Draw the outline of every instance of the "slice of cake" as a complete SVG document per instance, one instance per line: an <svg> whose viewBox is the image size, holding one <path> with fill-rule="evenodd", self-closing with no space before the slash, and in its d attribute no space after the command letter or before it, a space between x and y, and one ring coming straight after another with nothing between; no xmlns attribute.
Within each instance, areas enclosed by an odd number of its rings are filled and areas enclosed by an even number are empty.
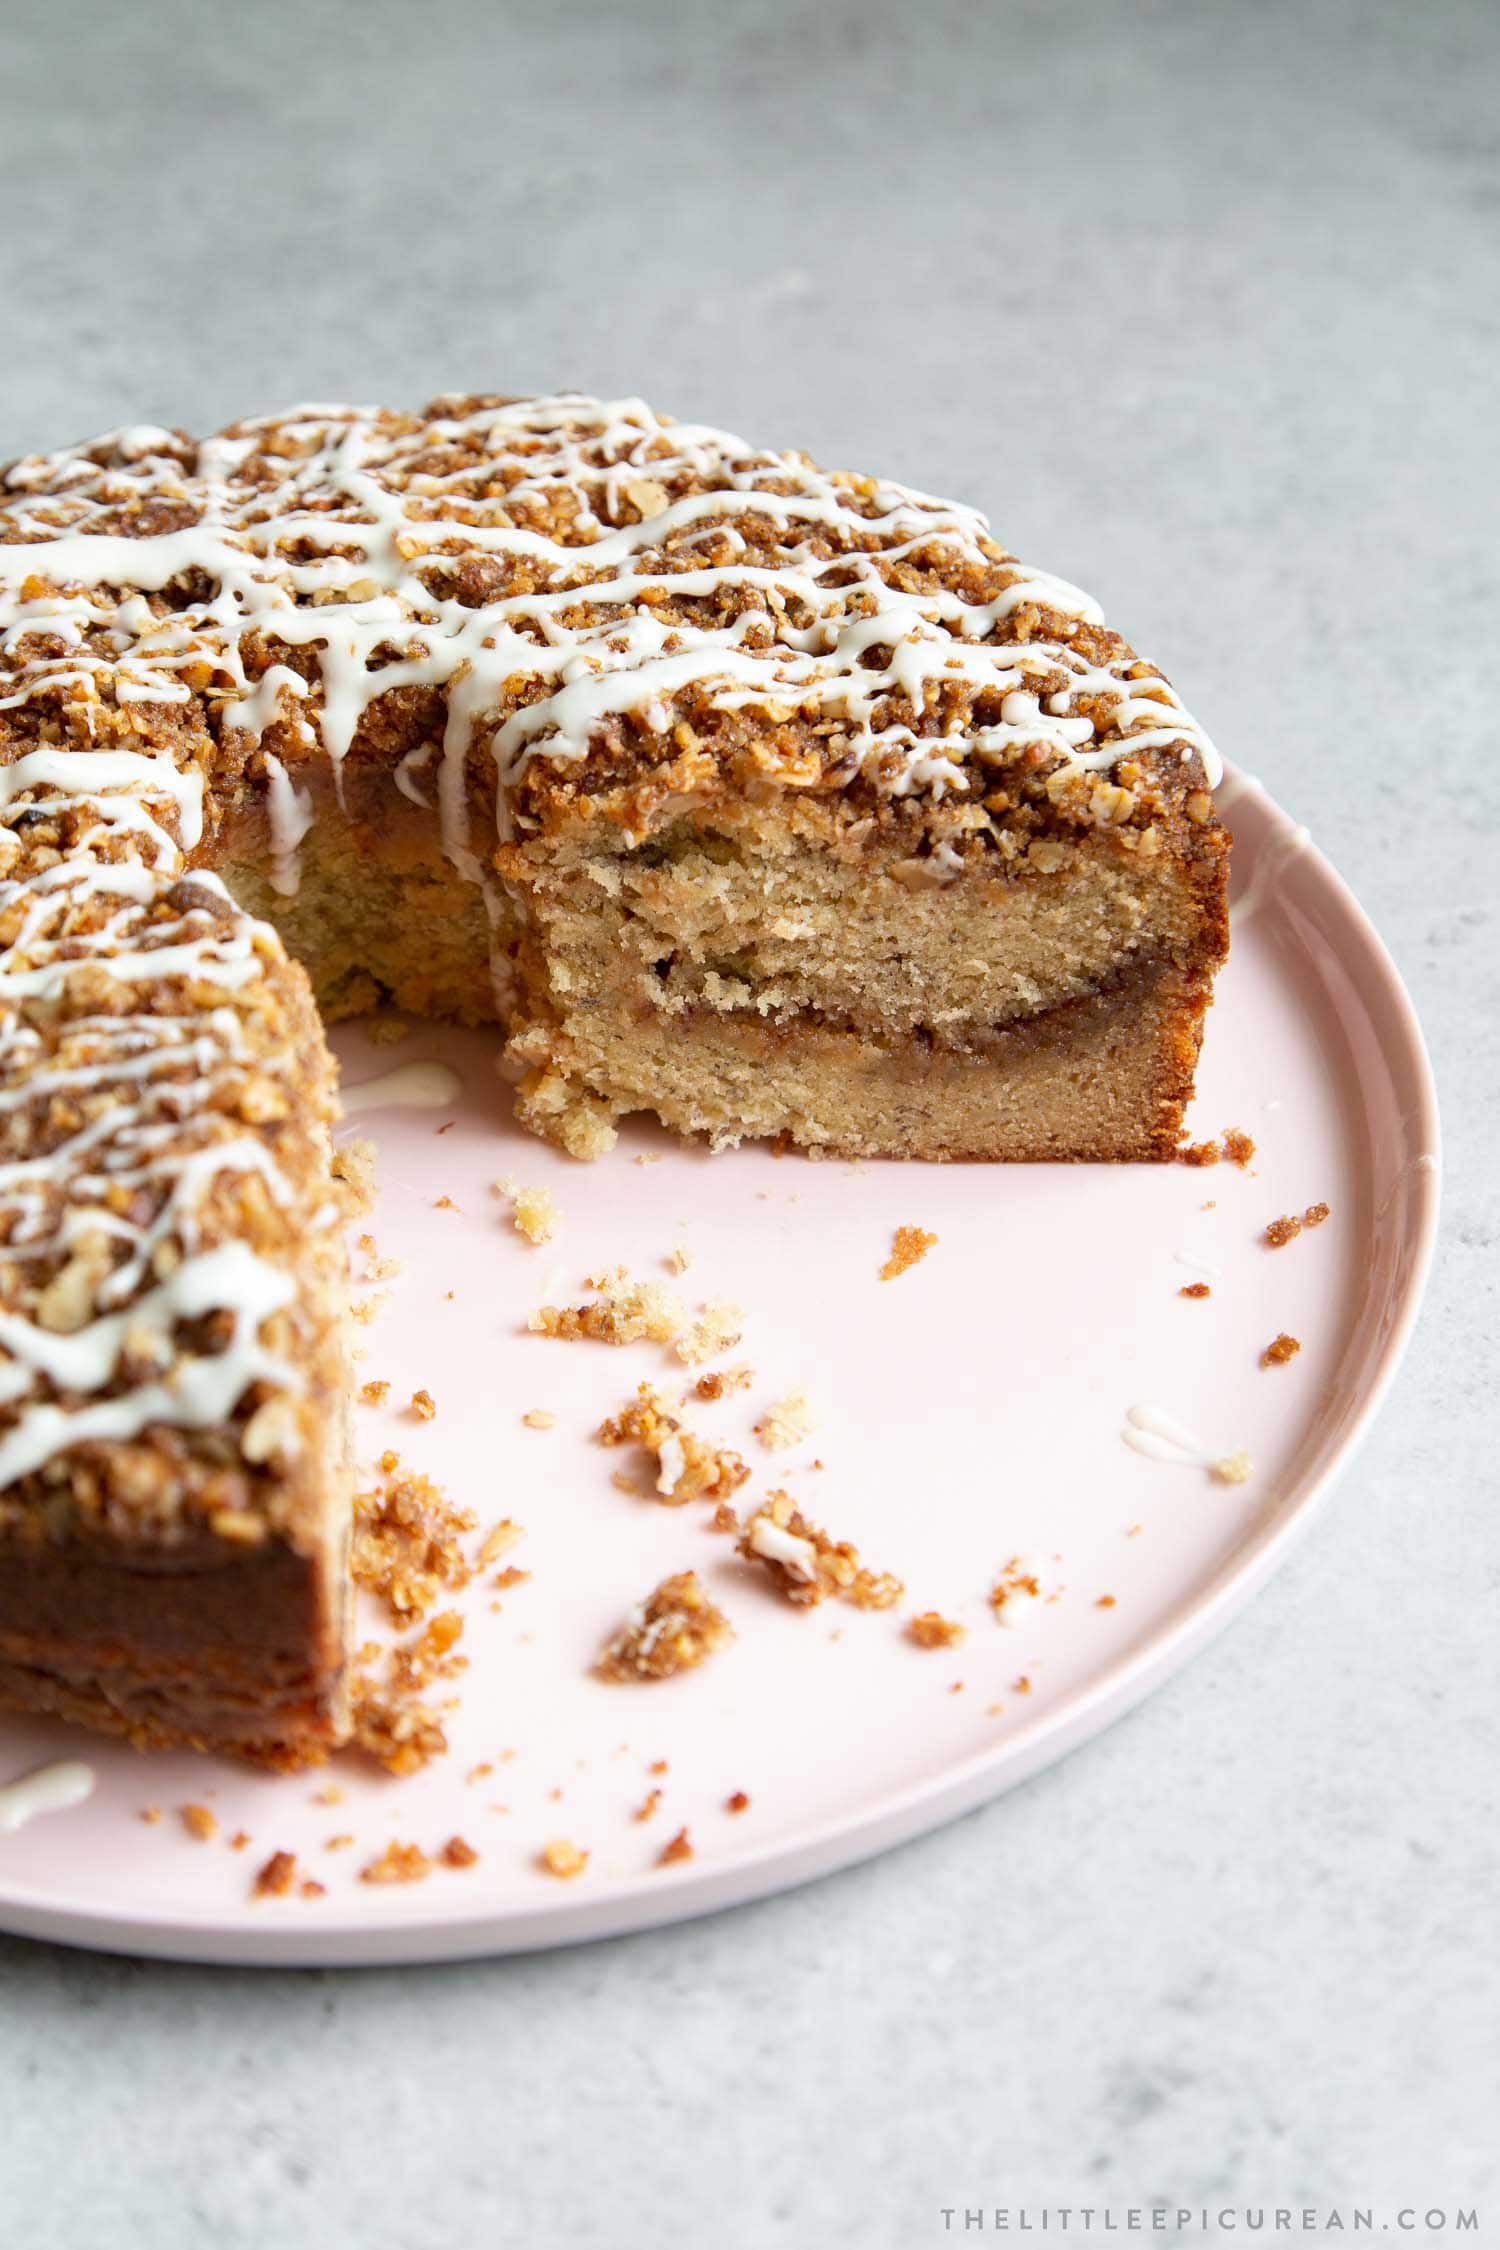
<svg viewBox="0 0 1500 2250"><path fill-rule="evenodd" d="M1226 836L1213 815L1214 752L1171 691L1071 586L1017 563L970 510L614 401L445 398L418 415L319 406L237 425L207 440L141 426L0 471L0 1700L160 1741L226 1745L282 1763L314 1755L340 1734L347 1534L345 1272L328 1137L333 1073L317 1022L389 997L409 1012L503 1026L523 1119L580 1156L600 1152L633 1110L719 1144L771 1136L820 1152L940 1158L1163 1158L1174 1148L1225 931Z"/></svg>
<svg viewBox="0 0 1500 2250"><path fill-rule="evenodd" d="M349 1493L342 1331L347 1303L345 1249L329 1168L334 1082L306 980L273 933L237 908L214 876L184 869L201 827L201 771L130 751L42 749L0 765L0 1662L0 1700L156 1743L233 1747L272 1763L298 1763L340 1736Z"/></svg>

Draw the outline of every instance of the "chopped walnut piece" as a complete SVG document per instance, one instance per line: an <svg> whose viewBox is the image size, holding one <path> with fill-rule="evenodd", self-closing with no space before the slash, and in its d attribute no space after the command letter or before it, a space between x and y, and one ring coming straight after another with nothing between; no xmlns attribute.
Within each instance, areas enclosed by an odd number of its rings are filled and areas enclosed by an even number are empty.
<svg viewBox="0 0 1500 2250"><path fill-rule="evenodd" d="M258 1870L253 1880L252 1893L253 1897L284 1896L290 1892L297 1878L297 1862L294 1854L278 1849Z"/></svg>
<svg viewBox="0 0 1500 2250"><path fill-rule="evenodd" d="M636 1607L604 1649L597 1669L608 1680L664 1679L694 1667L734 1637L726 1617L709 1600L695 1572L688 1571L663 1579L644 1602Z"/></svg>
<svg viewBox="0 0 1500 2250"><path fill-rule="evenodd" d="M738 1452L714 1446L691 1431L669 1410L663 1398L648 1384L641 1384L635 1400L627 1404L618 1416L607 1419L596 1433L598 1442L608 1448L634 1442L656 1457L655 1495L669 1505L681 1505L698 1498L723 1499L749 1479L749 1471Z"/></svg>
<svg viewBox="0 0 1500 2250"><path fill-rule="evenodd" d="M898 1277L922 1260L939 1239L937 1235L913 1226L903 1225L895 1230L891 1255L880 1270L880 1279L886 1281Z"/></svg>
<svg viewBox="0 0 1500 2250"><path fill-rule="evenodd" d="M414 1392L410 1402L410 1410L418 1419L429 1421L435 1418L437 1410L435 1402L429 1392L424 1388Z"/></svg>
<svg viewBox="0 0 1500 2250"><path fill-rule="evenodd" d="M660 1868L690 1860L693 1856L693 1849L687 1828L683 1827L663 1846L656 1863Z"/></svg>
<svg viewBox="0 0 1500 2250"><path fill-rule="evenodd" d="M858 1552L851 1544L833 1541L826 1532L803 1517L788 1493L776 1490L746 1521L737 1549L746 1559L763 1564L783 1597L800 1606L813 1606L827 1596L845 1599L864 1609L882 1609L894 1606L905 1589L893 1575L873 1573L861 1565Z"/></svg>
<svg viewBox="0 0 1500 2250"><path fill-rule="evenodd" d="M914 1615L908 1622L907 1635L919 1646L925 1649L941 1649L955 1646L964 1639L966 1629L962 1624L935 1611L928 1611Z"/></svg>
<svg viewBox="0 0 1500 2250"><path fill-rule="evenodd" d="M448 1839L440 1849L438 1856L443 1865L455 1869L463 1869L478 1863L481 1854L461 1835L454 1835Z"/></svg>
<svg viewBox="0 0 1500 2250"><path fill-rule="evenodd" d="M1262 1367L1284 1364L1292 1359L1301 1349L1300 1340L1285 1332L1280 1332L1260 1355L1260 1363Z"/></svg>
<svg viewBox="0 0 1500 2250"><path fill-rule="evenodd" d="M550 1191L544 1187L531 1188L520 1185L512 1175L496 1184L497 1192L507 1197L511 1204L511 1219L516 1231L532 1245L540 1247L554 1238L562 1219Z"/></svg>
<svg viewBox="0 0 1500 2250"><path fill-rule="evenodd" d="M557 1839L543 1846L538 1856L540 1865L545 1872L560 1879L572 1879L583 1873L588 1865L589 1853L569 1840Z"/></svg>
<svg viewBox="0 0 1500 2250"><path fill-rule="evenodd" d="M424 1879L431 1872L432 1862L426 1853L414 1843L405 1843L393 1840L379 1857L369 1862L360 1870L359 1881L372 1885L410 1883Z"/></svg>
<svg viewBox="0 0 1500 2250"><path fill-rule="evenodd" d="M810 1436L816 1425L816 1419L805 1391L798 1387L770 1407L754 1425L756 1435L768 1450L780 1450L795 1446Z"/></svg>
<svg viewBox="0 0 1500 2250"><path fill-rule="evenodd" d="M187 1803L180 1807L180 1819L187 1833L197 1841L210 1841L218 1833L218 1821L213 1812L205 1805L198 1803Z"/></svg>

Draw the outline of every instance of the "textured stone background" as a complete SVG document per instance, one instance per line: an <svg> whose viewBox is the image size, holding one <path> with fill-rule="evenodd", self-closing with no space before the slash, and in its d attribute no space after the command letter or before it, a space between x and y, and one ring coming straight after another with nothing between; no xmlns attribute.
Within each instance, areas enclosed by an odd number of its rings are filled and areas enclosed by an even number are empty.
<svg viewBox="0 0 1500 2250"><path fill-rule="evenodd" d="M641 390L665 406L980 501L1019 551L1087 583L1354 882L1410 981L1438 1063L1450 1154L1444 1245L1424 1322L1390 1406L1313 1538L1222 1643L1110 1735L990 1810L849 1876L706 1924L549 1958L387 1974L247 1975L94 1960L0 1939L0 2243L68 2250L430 2250L501 2244L915 2245L942 2240L941 2205L1144 2201L1488 2205L1498 2241L1495 1511L1497 969L1496 358L1500 311L1500 13L1493 4L876 3L359 4L12 5L0 12L0 455L145 417L200 426L302 396L417 400L453 385Z"/></svg>

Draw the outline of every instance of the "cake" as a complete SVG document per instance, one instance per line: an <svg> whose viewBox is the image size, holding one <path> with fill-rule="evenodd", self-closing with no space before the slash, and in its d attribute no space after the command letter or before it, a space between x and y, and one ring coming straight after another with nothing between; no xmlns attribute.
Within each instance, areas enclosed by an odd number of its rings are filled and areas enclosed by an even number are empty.
<svg viewBox="0 0 1500 2250"><path fill-rule="evenodd" d="M1177 1143L1215 969L1224 955L1227 840L1213 813L1216 757L1164 678L1105 627L1086 595L1008 555L974 511L621 403L444 397L419 414L308 406L206 438L141 426L0 471L0 1702L159 1742L230 1748L278 1765L316 1758L342 1735L349 1499L346 1274L334 1157L335 1075L319 1025L387 998L407 1012L499 1027L523 1122L580 1157L600 1154L632 1111L721 1146L760 1136L822 1154L995 1159L1165 1159Z"/></svg>

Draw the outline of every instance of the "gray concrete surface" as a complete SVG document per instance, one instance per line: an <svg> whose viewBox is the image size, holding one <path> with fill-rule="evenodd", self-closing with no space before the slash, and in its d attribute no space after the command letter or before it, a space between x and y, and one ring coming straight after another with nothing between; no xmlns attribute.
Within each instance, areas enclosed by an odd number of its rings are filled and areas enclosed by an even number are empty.
<svg viewBox="0 0 1500 2250"><path fill-rule="evenodd" d="M0 1940L0 2244L87 2250L422 2250L483 2244L917 2245L944 2240L944 2206L1232 2204L1481 2206L1482 2239L1500 2240L1495 1931L1497 1010L1496 356L1500 333L1500 13L1489 5L1073 4L546 5L54 5L0 8L0 455L145 417L201 425L303 396L416 400L454 385L617 389L982 502L1019 551L1090 584L1239 757L1323 840L1393 946L1425 1021L1445 1101L1450 1163L1444 1242L1426 1316L1390 1407L1314 1537L1228 1638L1112 1734L1001 1804L853 1875L698 1926L556 1957L402 1974L263 1976L151 1967Z"/></svg>

